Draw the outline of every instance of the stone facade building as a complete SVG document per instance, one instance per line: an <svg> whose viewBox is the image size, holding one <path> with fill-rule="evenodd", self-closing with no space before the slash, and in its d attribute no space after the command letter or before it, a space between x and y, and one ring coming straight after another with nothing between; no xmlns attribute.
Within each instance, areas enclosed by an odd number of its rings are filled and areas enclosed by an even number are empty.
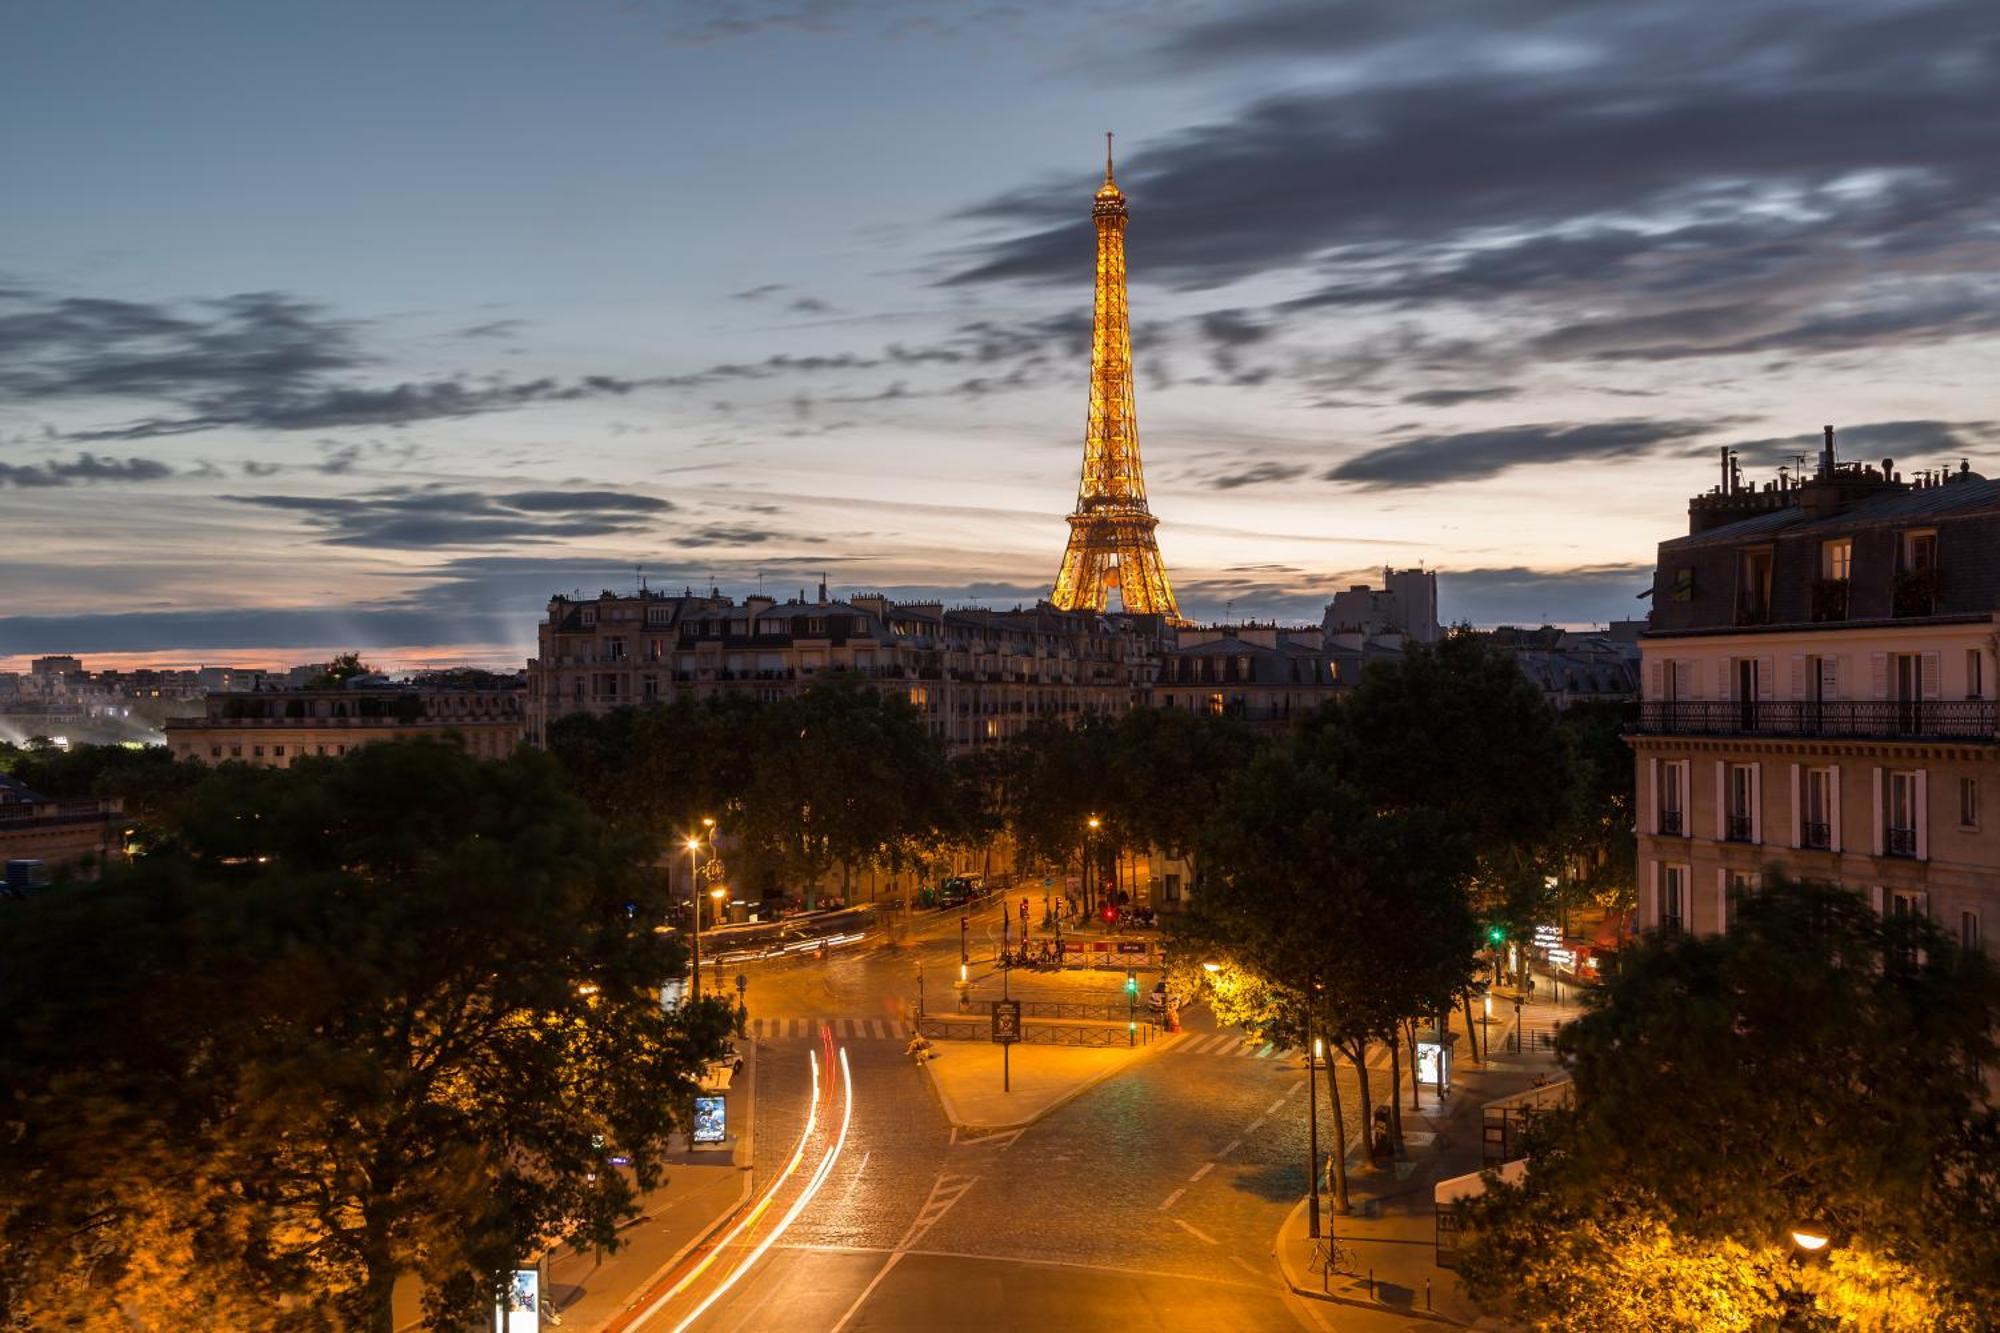
<svg viewBox="0 0 2000 1333"><path fill-rule="evenodd" d="M1902 477L1889 459L1878 467L1835 460L1831 429L1816 473L1752 489L1726 457L1721 484L1690 504L1690 533L1659 545L1650 630L1641 639L1643 699L1633 739L1637 765L1640 925L1707 932L1727 928L1733 895L1754 889L1766 869L1854 887L1885 912L1923 913L1968 945L1979 945L2000 918L2000 791L1994 686L1996 631L2000 631L2000 486L1964 469Z"/></svg>
<svg viewBox="0 0 2000 1333"><path fill-rule="evenodd" d="M349 685L345 688L265 690L208 694L204 716L167 721L167 742L175 757L210 764L241 762L263 767L288 767L294 759L309 756L340 757L372 741L418 737L457 737L470 754L484 758L504 758L522 741L525 731L524 692L521 688L441 689L404 684Z"/></svg>
<svg viewBox="0 0 2000 1333"><path fill-rule="evenodd" d="M120 798L56 800L31 789L11 777L0 775L0 863L10 866L9 880L26 878L31 868L52 873L80 862L93 861L100 865L122 854L125 822Z"/></svg>

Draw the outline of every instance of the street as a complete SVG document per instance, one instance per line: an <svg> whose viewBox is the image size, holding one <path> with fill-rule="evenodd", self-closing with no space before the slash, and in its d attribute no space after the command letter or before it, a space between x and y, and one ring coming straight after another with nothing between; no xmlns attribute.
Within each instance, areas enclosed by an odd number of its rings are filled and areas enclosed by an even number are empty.
<svg viewBox="0 0 2000 1333"><path fill-rule="evenodd" d="M959 954L958 913L920 914L898 948L884 947L881 931L853 952L743 967L758 1045L756 1178L760 1193L809 1139L801 1176L826 1162L827 1120L847 1109L826 1098L828 1067L845 1051L853 1098L838 1156L784 1233L696 1312L686 1300L629 1326L648 1329L1037 1329L1085 1326L1319 1328L1326 1318L1289 1294L1269 1251L1272 1238L1306 1186L1305 1072L1294 1058L1214 1031L1201 1010L1190 1016L1190 1032L1023 1129L971 1135L947 1123L926 1074L904 1051L922 960L927 1009L953 1011ZM1011 979L1013 994L1123 994L1123 973L1023 974ZM752 1234L724 1241L707 1281L757 1243ZM974 914L973 958L992 956L979 917L999 921L996 901ZM977 993L998 992L998 977L976 960L968 978ZM766 1218L787 1209L787 1188L780 1188Z"/></svg>

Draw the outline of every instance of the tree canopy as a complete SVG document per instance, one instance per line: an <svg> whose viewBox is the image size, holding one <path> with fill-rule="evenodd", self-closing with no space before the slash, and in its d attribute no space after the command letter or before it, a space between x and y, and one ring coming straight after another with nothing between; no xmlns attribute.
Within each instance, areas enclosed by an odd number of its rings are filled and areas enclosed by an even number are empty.
<svg viewBox="0 0 2000 1333"><path fill-rule="evenodd" d="M341 760L306 760L285 771L223 766L199 784L172 826L172 845L102 879L13 906L0 950L0 1226L11 1262L0 1292L0 1316L21 1327L96 1326L137 1301L164 1321L211 1327L389 1328L389 1290L406 1273L426 1280L428 1314L441 1325L489 1312L497 1274L558 1239L612 1245L639 1192L659 1182L668 1135L685 1126L696 1072L722 1049L728 1018L717 1004L662 1011L660 983L685 969L675 937L654 930L665 909L659 877L566 791L563 772L544 754L480 763L445 742L372 744Z"/></svg>
<svg viewBox="0 0 2000 1333"><path fill-rule="evenodd" d="M1494 1308L1551 1328L1752 1328L1785 1314L1825 1317L1852 1306L1864 1326L1905 1328L1976 1327L1966 1316L2000 1287L2000 1118L1981 1070L1994 1067L2000 984L1984 954L1963 954L1923 917L1878 915L1857 893L1817 884L1779 884L1740 899L1728 934L1646 940L1631 947L1586 1014L1564 1029L1558 1048L1575 1081L1575 1109L1546 1117L1532 1137L1526 1182L1494 1189L1465 1209L1471 1230L1461 1269L1470 1288ZM1830 1236L1835 1263L1802 1275L1786 1261L1789 1233L1801 1227ZM1921 1315L1887 1318L1899 1300Z"/></svg>

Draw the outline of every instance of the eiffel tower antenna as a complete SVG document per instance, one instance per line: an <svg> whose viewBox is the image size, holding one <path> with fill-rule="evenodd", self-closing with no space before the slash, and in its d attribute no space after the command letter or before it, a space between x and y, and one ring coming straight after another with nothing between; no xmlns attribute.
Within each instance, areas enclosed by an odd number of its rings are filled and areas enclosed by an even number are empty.
<svg viewBox="0 0 2000 1333"><path fill-rule="evenodd" d="M1136 420L1124 245L1127 207L1113 176L1112 136L1107 132L1106 176L1092 202L1097 246L1089 402L1083 463L1076 507L1068 519L1070 535L1051 600L1061 610L1106 611L1112 589L1117 587L1124 612L1160 615L1172 624L1184 624L1153 533L1157 523L1147 504Z"/></svg>

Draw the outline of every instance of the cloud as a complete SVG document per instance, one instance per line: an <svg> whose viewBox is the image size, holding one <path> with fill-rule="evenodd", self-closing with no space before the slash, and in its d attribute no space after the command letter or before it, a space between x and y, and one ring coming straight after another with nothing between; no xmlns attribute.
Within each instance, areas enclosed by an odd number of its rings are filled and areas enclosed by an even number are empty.
<svg viewBox="0 0 2000 1333"><path fill-rule="evenodd" d="M1370 489L1484 479L1516 467L1584 459L1604 459L1642 455L1660 445L1677 443L1718 428L1718 422L1659 420L1626 420L1583 424L1531 424L1441 435L1427 435L1366 451L1323 473L1326 480L1357 483Z"/></svg>
<svg viewBox="0 0 2000 1333"><path fill-rule="evenodd" d="M835 307L820 299L808 296L796 298L788 303L786 309L792 312L807 314L819 314L831 312Z"/></svg>
<svg viewBox="0 0 2000 1333"><path fill-rule="evenodd" d="M355 497L280 495L223 497L239 503L299 514L328 545L402 549L429 549L601 537L647 531L652 516L672 512L676 506L663 499L619 491L529 491L495 495L428 485L387 487Z"/></svg>
<svg viewBox="0 0 2000 1333"><path fill-rule="evenodd" d="M119 459L81 451L72 461L52 460L44 463L16 465L0 464L0 483L23 488L41 488L66 486L76 482L143 482L163 479L175 475L174 469L166 463L153 459L131 457Z"/></svg>
<svg viewBox="0 0 2000 1333"><path fill-rule="evenodd" d="M1267 460L1256 463L1239 471L1213 475L1207 478L1207 484L1217 490L1233 490L1251 486L1294 481L1307 474L1311 469L1304 465L1283 464Z"/></svg>
<svg viewBox="0 0 2000 1333"><path fill-rule="evenodd" d="M1637 598L1652 587L1653 568L1650 563L1608 563L1560 569L1535 569L1516 566L1437 571L1441 619L1447 623L1539 625L1545 623L1578 625L1644 618L1647 603Z"/></svg>
<svg viewBox="0 0 2000 1333"><path fill-rule="evenodd" d="M759 301L787 289L786 284L776 283L768 283L730 293L728 299L739 301Z"/></svg>
<svg viewBox="0 0 2000 1333"><path fill-rule="evenodd" d="M525 327L525 320L506 318L481 323L462 328L455 333L455 337L468 340L489 339L512 340L520 329Z"/></svg>
<svg viewBox="0 0 2000 1333"><path fill-rule="evenodd" d="M1505 400L1517 396L1520 391L1516 386L1494 386L1481 388L1423 390L1406 394L1400 399L1405 404L1434 407L1448 407L1470 402Z"/></svg>

